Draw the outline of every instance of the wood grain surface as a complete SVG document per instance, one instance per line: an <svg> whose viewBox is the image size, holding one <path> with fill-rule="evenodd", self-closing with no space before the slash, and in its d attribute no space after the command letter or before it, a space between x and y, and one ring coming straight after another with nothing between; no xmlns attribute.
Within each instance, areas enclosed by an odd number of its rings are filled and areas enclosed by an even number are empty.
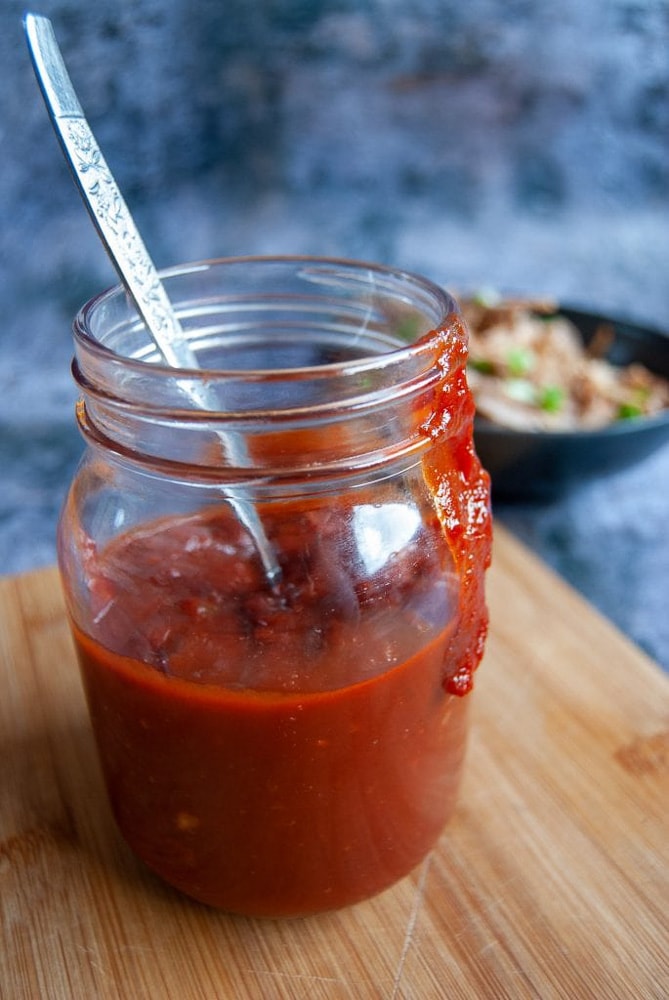
<svg viewBox="0 0 669 1000"><path fill-rule="evenodd" d="M4 1000L50 998L179 998L285 998L383 1000L444 998L641 999L669 997L669 679L511 536L498 527L488 585L493 627L474 695L472 731L460 806L434 852L413 874L379 897L344 911L293 921L258 921L230 916L189 901L158 881L135 860L115 830L105 798L55 569L0 580L0 997Z"/></svg>

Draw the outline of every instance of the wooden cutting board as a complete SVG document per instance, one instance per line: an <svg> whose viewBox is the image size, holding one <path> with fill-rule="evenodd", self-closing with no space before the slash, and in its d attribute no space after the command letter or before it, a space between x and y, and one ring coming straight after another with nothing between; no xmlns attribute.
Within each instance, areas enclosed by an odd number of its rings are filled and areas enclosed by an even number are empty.
<svg viewBox="0 0 669 1000"><path fill-rule="evenodd" d="M521 545L498 526L489 589L493 629L474 695L472 737L459 810L432 855L410 876L380 897L347 910L295 921L274 922L232 917L189 901L156 880L137 863L115 831L105 799L55 569L0 581L0 902L3 939L0 954L0 996L5 1000L119 998L123 1000L212 998L343 998L384 1000L444 998L571 998L666 998L669 994L669 679Z"/></svg>

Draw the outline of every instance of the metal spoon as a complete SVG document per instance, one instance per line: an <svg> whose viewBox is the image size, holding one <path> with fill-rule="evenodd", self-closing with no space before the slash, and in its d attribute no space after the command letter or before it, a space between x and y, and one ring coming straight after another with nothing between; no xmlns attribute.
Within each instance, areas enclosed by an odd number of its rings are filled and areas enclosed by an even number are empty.
<svg viewBox="0 0 669 1000"><path fill-rule="evenodd" d="M27 12L24 18L24 27L34 68L50 117L66 158L88 211L111 260L165 362L176 368L197 369L200 364L185 335L143 241L85 117L69 76L50 19ZM281 570L257 512L250 501L226 498L254 539L268 580L272 585L281 577ZM216 409L204 385L196 387L185 381L179 384L183 392L202 409ZM243 462L243 448L233 435L220 435L225 451L234 461Z"/></svg>

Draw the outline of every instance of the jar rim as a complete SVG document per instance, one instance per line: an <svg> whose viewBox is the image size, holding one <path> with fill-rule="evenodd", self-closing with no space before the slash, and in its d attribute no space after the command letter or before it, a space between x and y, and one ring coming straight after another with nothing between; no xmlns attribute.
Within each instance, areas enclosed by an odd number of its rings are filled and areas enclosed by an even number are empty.
<svg viewBox="0 0 669 1000"><path fill-rule="evenodd" d="M352 359L291 367L231 368L219 367L197 368L183 368L170 365L159 357L158 361L120 353L101 341L94 333L96 317L112 300L122 298L130 304L130 297L122 284L118 283L103 290L88 300L77 312L73 325L75 340L100 359L111 359L142 372L150 369L152 378L163 374L172 378L179 373L194 377L225 379L227 377L265 380L275 375L280 378L330 377L345 369L347 375L358 374L370 368L379 369L402 361L431 348L432 335L439 336L449 329L458 330L456 319L460 313L456 300L451 294L431 280L408 270L358 259L312 255L249 255L208 258L172 265L159 270L159 276L163 281L235 266L254 267L272 265L302 267L304 274L311 267L320 269L309 280L325 284L329 268L333 272L328 279L331 285L338 276L361 274L373 277L368 287L377 287L376 282L404 282L407 287L407 302L411 301L409 291L422 298L414 304L425 312L431 306L435 318L431 326L406 344L391 347L382 353L368 353ZM145 325L138 312L133 322L137 328L145 329ZM151 340L152 359L159 350ZM383 283L377 286L383 292Z"/></svg>
<svg viewBox="0 0 669 1000"><path fill-rule="evenodd" d="M73 375L82 392L77 416L84 438L125 460L164 470L173 479L182 467L219 482L224 467L229 480L270 481L319 478L411 461L439 434L452 435L467 414L464 394L449 391L463 377L467 352L467 331L454 298L430 280L396 268L339 258L304 256L225 257L176 265L160 272L199 368L179 368L166 364L124 288L118 284L90 300L76 317Z"/></svg>

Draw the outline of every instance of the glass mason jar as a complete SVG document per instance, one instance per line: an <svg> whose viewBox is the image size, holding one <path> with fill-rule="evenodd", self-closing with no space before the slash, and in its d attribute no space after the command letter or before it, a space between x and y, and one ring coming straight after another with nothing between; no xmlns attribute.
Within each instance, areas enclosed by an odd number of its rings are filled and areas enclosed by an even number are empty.
<svg viewBox="0 0 669 1000"><path fill-rule="evenodd" d="M414 275L362 263L312 258L240 258L180 266L162 275L199 369L168 368L122 289L112 289L89 302L76 318L74 375L82 391L76 415L88 447L64 505L59 528L59 561L69 614L108 793L119 828L136 855L168 882L203 902L254 916L295 915L339 907L377 893L413 869L433 846L453 810L465 747L468 695L487 631L482 581L490 547L489 485L472 445L473 402L466 384L467 336L456 305L441 289Z"/></svg>

